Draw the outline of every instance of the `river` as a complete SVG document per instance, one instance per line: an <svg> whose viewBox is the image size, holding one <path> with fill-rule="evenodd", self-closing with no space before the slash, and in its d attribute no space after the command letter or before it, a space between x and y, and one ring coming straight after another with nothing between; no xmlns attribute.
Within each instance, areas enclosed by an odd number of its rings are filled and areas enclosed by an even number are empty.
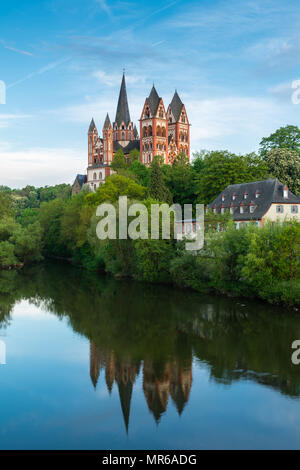
<svg viewBox="0 0 300 470"><path fill-rule="evenodd" d="M0 272L0 331L1 349L0 382L0 449L275 449L300 448L300 366L291 364L292 342L300 337L300 313L258 302L201 295L192 291L128 281L117 281L59 263L47 263L18 271Z"/></svg>

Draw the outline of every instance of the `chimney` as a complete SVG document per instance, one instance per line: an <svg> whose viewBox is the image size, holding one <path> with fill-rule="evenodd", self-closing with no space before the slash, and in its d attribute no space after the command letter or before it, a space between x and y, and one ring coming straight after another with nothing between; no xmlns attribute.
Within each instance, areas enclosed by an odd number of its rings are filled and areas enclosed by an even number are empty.
<svg viewBox="0 0 300 470"><path fill-rule="evenodd" d="M283 190L283 195L284 199L288 199L288 194L289 190L287 185L284 185Z"/></svg>

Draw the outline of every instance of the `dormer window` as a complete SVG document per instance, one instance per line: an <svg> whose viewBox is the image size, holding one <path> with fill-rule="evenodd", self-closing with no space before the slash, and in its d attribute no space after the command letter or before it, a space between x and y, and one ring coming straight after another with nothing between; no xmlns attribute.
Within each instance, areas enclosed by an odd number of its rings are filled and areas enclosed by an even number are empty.
<svg viewBox="0 0 300 470"><path fill-rule="evenodd" d="M225 197L223 193L221 197L222 201L223 203L225 201Z"/></svg>
<svg viewBox="0 0 300 470"><path fill-rule="evenodd" d="M234 214L234 207L231 203L230 208L230 214Z"/></svg>
<svg viewBox="0 0 300 470"><path fill-rule="evenodd" d="M232 198L233 201L236 200L236 194L234 194L233 193Z"/></svg>
<svg viewBox="0 0 300 470"><path fill-rule="evenodd" d="M240 205L240 213L243 214L244 212L244 205L242 202Z"/></svg>
<svg viewBox="0 0 300 470"><path fill-rule="evenodd" d="M260 193L261 192L257 191L255 193L255 198L259 198L260 197Z"/></svg>
<svg viewBox="0 0 300 470"><path fill-rule="evenodd" d="M221 206L221 214L224 214L225 212L225 207L223 206Z"/></svg>
<svg viewBox="0 0 300 470"><path fill-rule="evenodd" d="M288 199L288 194L289 190L287 185L285 185L283 189L283 195L284 199Z"/></svg>
<svg viewBox="0 0 300 470"><path fill-rule="evenodd" d="M244 199L247 199L248 195L249 194L245 192L244 195Z"/></svg>
<svg viewBox="0 0 300 470"><path fill-rule="evenodd" d="M215 205L213 208L213 213L217 213L217 209Z"/></svg>
<svg viewBox="0 0 300 470"><path fill-rule="evenodd" d="M254 203L251 202L249 206L250 213L254 213L255 207Z"/></svg>

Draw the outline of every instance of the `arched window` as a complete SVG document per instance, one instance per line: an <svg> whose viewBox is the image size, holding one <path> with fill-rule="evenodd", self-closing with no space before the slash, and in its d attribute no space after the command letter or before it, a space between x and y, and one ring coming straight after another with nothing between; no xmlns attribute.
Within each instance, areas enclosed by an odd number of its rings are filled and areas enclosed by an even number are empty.
<svg viewBox="0 0 300 470"><path fill-rule="evenodd" d="M150 118L150 110L148 106L145 111L145 116L146 118Z"/></svg>
<svg viewBox="0 0 300 470"><path fill-rule="evenodd" d="M93 179L96 180L97 178L97 176L95 172L93 175Z"/></svg>
<svg viewBox="0 0 300 470"><path fill-rule="evenodd" d="M148 126L148 136L152 136L152 126L150 126L152 125Z"/></svg>
<svg viewBox="0 0 300 470"><path fill-rule="evenodd" d="M147 127L143 127L143 137L147 137Z"/></svg>
<svg viewBox="0 0 300 470"><path fill-rule="evenodd" d="M125 132L122 132L122 140L125 140Z"/></svg>
<svg viewBox="0 0 300 470"><path fill-rule="evenodd" d="M164 126L162 129L162 136L165 137L166 137L166 130Z"/></svg>
<svg viewBox="0 0 300 470"><path fill-rule="evenodd" d="M157 136L161 136L162 135L161 132L161 127L159 126L157 126L156 132Z"/></svg>

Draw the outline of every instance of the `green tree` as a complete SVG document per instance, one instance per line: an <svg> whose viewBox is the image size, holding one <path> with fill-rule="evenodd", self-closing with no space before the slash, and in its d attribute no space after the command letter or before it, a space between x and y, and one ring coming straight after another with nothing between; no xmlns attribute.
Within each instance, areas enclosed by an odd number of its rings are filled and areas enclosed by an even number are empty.
<svg viewBox="0 0 300 470"><path fill-rule="evenodd" d="M171 203L172 199L172 196L168 188L165 183L163 174L161 166L159 162L159 157L155 157L151 165L150 171L150 175L148 187L149 196L158 201L164 202Z"/></svg>
<svg viewBox="0 0 300 470"><path fill-rule="evenodd" d="M201 203L207 204L213 201L215 197L229 185L234 184L262 180L268 178L268 165L262 158L253 153L243 156L233 154L227 151L214 151L206 153L203 159L204 166L201 172L196 175L195 180L198 197L197 201Z"/></svg>
<svg viewBox="0 0 300 470"><path fill-rule="evenodd" d="M138 160L134 160L131 164L129 168L130 172L134 173L138 178L140 184L144 186L147 186L149 181L149 169L143 164Z"/></svg>
<svg viewBox="0 0 300 470"><path fill-rule="evenodd" d="M284 148L292 150L300 154L300 129L296 126L292 125L288 125L278 129L268 137L263 138L260 143L260 155L265 156L270 150L278 148Z"/></svg>
<svg viewBox="0 0 300 470"><path fill-rule="evenodd" d="M127 168L127 164L125 158L124 153L122 149L119 149L115 154L112 161L111 166L111 167L114 171L118 171L120 169L125 169Z"/></svg>
<svg viewBox="0 0 300 470"><path fill-rule="evenodd" d="M9 194L5 192L0 192L0 218L7 216L12 216L13 214L12 204L12 200Z"/></svg>
<svg viewBox="0 0 300 470"><path fill-rule="evenodd" d="M140 161L140 153L137 149L133 149L129 154L129 156L127 158L127 165L130 166L133 162L138 161Z"/></svg>
<svg viewBox="0 0 300 470"><path fill-rule="evenodd" d="M163 171L164 175L167 186L173 196L173 201L183 206L185 204L194 204L196 197L195 192L196 188L195 179L195 173L186 156L183 154L177 157L174 161L172 165L163 165Z"/></svg>
<svg viewBox="0 0 300 470"><path fill-rule="evenodd" d="M145 197L146 193L146 188L138 184L131 179L121 175L115 174L107 178L104 184L103 184L93 193L88 194L86 197L86 201L88 205L95 207L104 202L116 202L120 196L128 196L129 199L134 199L141 200Z"/></svg>
<svg viewBox="0 0 300 470"><path fill-rule="evenodd" d="M269 167L270 172L272 176L278 179L283 183L287 185L294 194L299 195L300 193L300 160L299 155L296 151L290 150L286 148L278 148L270 151L266 154L265 159Z"/></svg>
<svg viewBox="0 0 300 470"><path fill-rule="evenodd" d="M38 221L26 227L22 227L20 224L10 239L10 241L14 246L14 251L19 260L24 263L40 261L42 258L41 254L42 248L42 230L41 226Z"/></svg>
<svg viewBox="0 0 300 470"><path fill-rule="evenodd" d="M11 243L7 241L1 241L0 244L0 268L7 268L11 266L15 265L19 262L15 256L14 249L14 245Z"/></svg>

